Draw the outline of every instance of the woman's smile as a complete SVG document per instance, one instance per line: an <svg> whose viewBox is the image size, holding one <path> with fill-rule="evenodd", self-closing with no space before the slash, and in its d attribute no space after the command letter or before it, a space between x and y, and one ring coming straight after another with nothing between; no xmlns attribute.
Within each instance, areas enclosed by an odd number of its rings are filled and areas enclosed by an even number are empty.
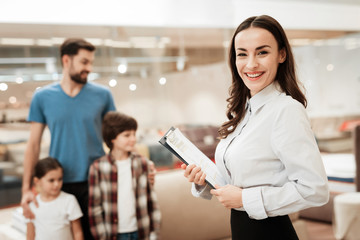
<svg viewBox="0 0 360 240"><path fill-rule="evenodd" d="M265 72L246 72L245 74L250 81L255 81L259 79L264 73Z"/></svg>

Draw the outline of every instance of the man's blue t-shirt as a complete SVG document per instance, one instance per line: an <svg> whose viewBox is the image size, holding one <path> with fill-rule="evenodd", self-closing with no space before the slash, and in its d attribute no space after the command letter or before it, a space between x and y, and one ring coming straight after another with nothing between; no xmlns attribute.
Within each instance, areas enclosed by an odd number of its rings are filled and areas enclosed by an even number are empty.
<svg viewBox="0 0 360 240"><path fill-rule="evenodd" d="M68 96L62 89L59 83L55 83L44 87L37 91L34 96L31 103L28 121L37 122L48 125L51 135L50 156L59 160L64 169L64 183L87 181L89 167L92 162L105 154L103 149L101 129L103 116L109 111L114 111L115 107L111 93L107 88L94 83L88 82L75 97Z"/></svg>

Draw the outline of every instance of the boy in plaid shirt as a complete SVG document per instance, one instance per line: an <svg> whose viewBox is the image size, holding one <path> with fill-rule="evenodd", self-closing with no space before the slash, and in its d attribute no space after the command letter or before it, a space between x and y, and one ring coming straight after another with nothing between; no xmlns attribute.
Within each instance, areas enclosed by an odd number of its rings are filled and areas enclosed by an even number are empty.
<svg viewBox="0 0 360 240"><path fill-rule="evenodd" d="M143 239L154 239L159 239L159 233L161 216L158 205L155 192L152 185L148 182L149 164L149 160L135 152L137 123L135 119L129 116L116 112L108 112L104 117L102 129L103 138L106 144L110 148L110 153L98 159L91 165L89 173L89 216L91 232L95 239L108 240L115 240L128 239L132 240Z"/></svg>

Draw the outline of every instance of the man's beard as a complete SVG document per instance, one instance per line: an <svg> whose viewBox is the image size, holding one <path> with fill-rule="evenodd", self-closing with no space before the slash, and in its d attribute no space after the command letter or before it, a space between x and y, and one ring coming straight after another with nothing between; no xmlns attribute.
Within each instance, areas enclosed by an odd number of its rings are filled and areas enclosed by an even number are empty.
<svg viewBox="0 0 360 240"><path fill-rule="evenodd" d="M72 74L72 76L70 73L70 78L75 82L81 84L86 84L87 82L87 77L89 73L90 72L84 71L81 72L76 74ZM84 73L88 73L87 74L85 78L80 76Z"/></svg>

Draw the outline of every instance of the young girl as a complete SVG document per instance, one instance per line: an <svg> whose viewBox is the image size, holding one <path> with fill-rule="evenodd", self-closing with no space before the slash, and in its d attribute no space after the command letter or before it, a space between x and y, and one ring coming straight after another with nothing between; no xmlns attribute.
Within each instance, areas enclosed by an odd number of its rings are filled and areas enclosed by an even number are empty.
<svg viewBox="0 0 360 240"><path fill-rule="evenodd" d="M39 240L43 239L60 240L83 240L83 234L81 226L80 217L83 215L76 199L73 195L60 191L63 183L63 169L60 163L56 159L48 157L39 161L35 166L34 175L34 183L39 194L36 197L36 202L31 203L30 207L36 218L31 220L27 224L27 240Z"/></svg>

